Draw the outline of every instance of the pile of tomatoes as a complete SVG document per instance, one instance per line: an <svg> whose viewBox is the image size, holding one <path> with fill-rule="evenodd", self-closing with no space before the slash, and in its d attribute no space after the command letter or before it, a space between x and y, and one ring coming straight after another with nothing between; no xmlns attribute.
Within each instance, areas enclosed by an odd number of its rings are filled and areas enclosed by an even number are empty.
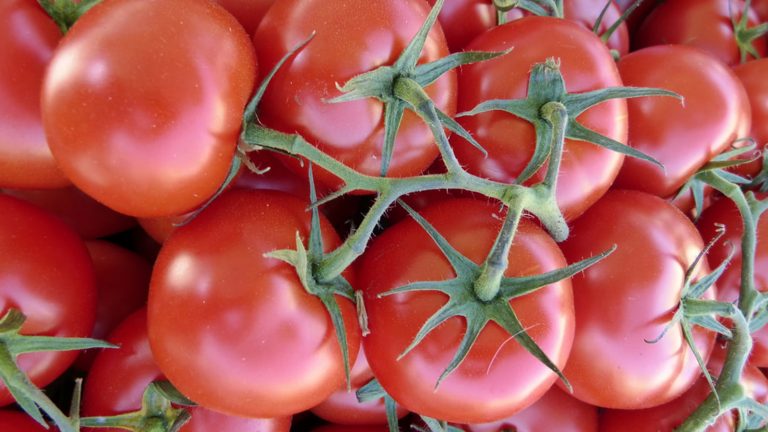
<svg viewBox="0 0 768 432"><path fill-rule="evenodd" d="M763 153L768 137L768 0L520 0L0 0L0 407L0 431L46 430L221 431L585 431L758 430L768 422L768 335L768 215L768 171Z"/></svg>

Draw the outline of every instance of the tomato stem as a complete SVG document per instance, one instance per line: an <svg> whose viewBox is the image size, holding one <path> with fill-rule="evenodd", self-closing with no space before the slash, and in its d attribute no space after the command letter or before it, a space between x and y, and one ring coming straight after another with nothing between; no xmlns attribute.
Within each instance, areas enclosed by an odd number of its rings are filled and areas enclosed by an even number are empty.
<svg viewBox="0 0 768 432"><path fill-rule="evenodd" d="M509 253L518 225L522 215L522 203L509 207L501 229L488 256L481 267L481 271L473 286L474 293L480 300L486 302L492 300L497 297L500 289L500 285L509 263L508 258Z"/></svg>

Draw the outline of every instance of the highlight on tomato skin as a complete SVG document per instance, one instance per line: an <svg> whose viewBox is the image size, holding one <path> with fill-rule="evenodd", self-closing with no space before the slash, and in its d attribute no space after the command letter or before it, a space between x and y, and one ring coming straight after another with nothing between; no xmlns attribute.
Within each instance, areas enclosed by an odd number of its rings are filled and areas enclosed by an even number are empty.
<svg viewBox="0 0 768 432"><path fill-rule="evenodd" d="M78 19L59 44L45 75L41 99L42 118L49 146L59 167L76 186L98 201L123 214L140 217L152 217L182 214L203 204L218 190L229 172L240 133L242 112L253 90L257 71L253 47L249 37L233 16L216 3L205 0L107 0L99 3Z"/></svg>
<svg viewBox="0 0 768 432"><path fill-rule="evenodd" d="M613 189L572 224L570 237L560 245L569 262L591 256L615 245L617 249L605 259L572 278L576 318L574 345L564 371L573 386L574 397L599 407L621 409L640 409L666 403L686 391L700 377L701 371L693 352L686 342L679 322L667 328L682 299L686 273L704 248L704 242L692 222L674 206L658 197L642 192ZM696 348L706 361L713 348L716 333L698 326L693 326L692 333ZM700 261L692 274L694 282L710 272L706 260ZM704 299L714 300L716 294L712 288L704 292Z"/></svg>
<svg viewBox="0 0 768 432"><path fill-rule="evenodd" d="M341 349L328 311L318 297L310 294L300 280L295 268L281 260L267 255L279 250L296 249L297 235L306 243L309 234L311 213L306 211L309 202L283 192L233 189L223 194L193 220L175 230L162 246L153 270L148 303L148 325L150 342L155 360L166 377L184 394L201 405L217 411L244 417L282 417L306 410L320 403L341 386L345 378ZM360 344L360 332L353 302L336 295L346 331L350 363L355 361ZM326 251L337 247L341 241L325 217L320 215L321 234ZM343 272L349 282L354 283L354 268ZM184 332L178 331L180 323L184 323Z"/></svg>

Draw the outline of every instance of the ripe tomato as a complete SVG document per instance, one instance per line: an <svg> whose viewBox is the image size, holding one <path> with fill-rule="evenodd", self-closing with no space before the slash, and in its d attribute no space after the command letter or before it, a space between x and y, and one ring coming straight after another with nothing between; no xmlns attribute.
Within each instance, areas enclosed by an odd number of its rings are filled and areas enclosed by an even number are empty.
<svg viewBox="0 0 768 432"><path fill-rule="evenodd" d="M341 94L337 87L353 77L381 66L392 65L428 16L428 5L422 0L280 0L268 11L254 37L258 58L264 75L289 51L315 31L317 36L276 74L265 94L259 112L259 118L264 125L288 133L299 133L311 143L343 163L366 174L379 175L381 171L381 154L384 138L384 106L379 100L368 99L332 104L326 101ZM429 127L415 114L407 110L400 124L388 176L416 175L427 168L439 154ZM449 72L425 89L437 107L451 117L455 112L456 84L454 72ZM445 38L437 25L430 31L422 55L422 62L433 61L448 54ZM340 186L339 179L326 171L317 169L314 174L318 182L332 188ZM293 158L283 159L296 172L306 173L306 167ZM297 9L312 13L296 13Z"/></svg>
<svg viewBox="0 0 768 432"><path fill-rule="evenodd" d="M663 164L665 170L645 161L627 158L615 183L616 188L641 190L664 198L670 197L703 165L726 149L735 139L747 136L750 129L751 117L748 97L742 85L730 69L718 60L696 48L680 45L665 45L651 47L634 52L622 58L617 65L626 86L660 87L676 92L684 98L683 103L673 98L640 98L629 100L629 145L655 158Z"/></svg>
<svg viewBox="0 0 768 432"><path fill-rule="evenodd" d="M764 150L768 143L768 82L765 78L768 74L768 59L757 59L736 66L732 69L743 85L749 98L752 118L752 126L749 136L753 138L758 149ZM750 163L745 167L738 167L738 173L745 175L754 175L758 173L762 167L762 160L758 159L756 162ZM768 1L766 5L768 9Z"/></svg>
<svg viewBox="0 0 768 432"><path fill-rule="evenodd" d="M109 236L127 230L136 225L136 219L117 212L96 201L72 185L63 188L51 189L6 189L2 192L39 206L48 212L56 215L69 225L82 237L86 239L92 239Z"/></svg>
<svg viewBox="0 0 768 432"><path fill-rule="evenodd" d="M157 363L165 375L188 397L205 407L234 415L254 417L277 417L290 415L317 405L339 388L344 380L341 352L330 317L320 300L306 291L292 266L278 259L263 256L276 250L296 249L296 234L307 240L310 220L306 201L282 192L232 189L221 196L191 222L175 230L163 245L153 269L148 306L150 344ZM346 328L351 363L356 359L360 337L354 307L350 301L338 298ZM325 218L321 217L324 247L335 248L340 241Z"/></svg>
<svg viewBox="0 0 768 432"><path fill-rule="evenodd" d="M633 36L633 46L637 49L655 45L674 44L686 44L702 49L728 65L740 64L740 54L734 33L732 18L740 21L745 4L743 0L670 0L661 3L649 14ZM754 40L753 45L761 57L766 55L768 42L762 37ZM748 11L748 27L755 27L760 20L751 8Z"/></svg>
<svg viewBox="0 0 768 432"><path fill-rule="evenodd" d="M555 385L532 405L510 418L491 423L461 426L466 432L502 432L506 431L525 432L553 431L564 432L596 432L598 427L598 411L596 407L577 400Z"/></svg>
<svg viewBox="0 0 768 432"><path fill-rule="evenodd" d="M83 242L74 231L55 217L30 204L9 196L0 194L0 256L4 257L0 263L0 317L11 308L19 309L27 318L21 330L22 334L70 337L86 337L90 335L94 322L96 303L96 293L94 271L88 252ZM22 353L18 358L18 364L38 387L46 386L68 368L78 355L76 351ZM13 400L4 384L0 384L0 406L10 404Z"/></svg>
<svg viewBox="0 0 768 432"><path fill-rule="evenodd" d="M41 188L62 187L70 183L57 167L46 141L40 111L40 93L44 72L61 37L61 32L56 25L35 2L27 0L1 0L0 5L0 68L3 72L0 76L0 187L17 188Z"/></svg>
<svg viewBox="0 0 768 432"><path fill-rule="evenodd" d="M221 5L237 19L249 35L253 35L256 29L264 16L275 0L214 0Z"/></svg>
<svg viewBox="0 0 768 432"><path fill-rule="evenodd" d="M370 365L385 390L398 402L413 412L456 423L488 422L508 417L530 405L543 395L556 379L556 375L528 352L498 325L492 322L484 328L463 362L435 388L438 378L451 361L466 330L466 321L457 317L450 318L435 329L414 349L398 360L426 320L447 302L445 294L432 291L414 291L378 298L379 294L415 281L441 281L455 277L453 269L430 237L413 219L406 219L388 228L373 240L361 259L358 276L364 295L371 333L364 338L364 349ZM510 302L524 328L554 363L560 368L568 358L574 325L570 281L566 280L548 286ZM486 258L500 227L498 205L474 199L455 199L438 202L420 212L460 253L477 263ZM511 276L538 274L566 266L565 261L556 243L540 228L525 218L520 225L509 255L510 265L505 274Z"/></svg>
<svg viewBox="0 0 768 432"><path fill-rule="evenodd" d="M573 385L575 397L601 407L628 409L639 409L665 403L677 397L690 387L700 375L698 363L684 339L679 326L674 326L656 343L647 343L661 335L672 318L681 298L685 274L705 245L692 222L674 206L656 196L634 191L615 190L609 192L583 215L573 223L571 235L561 246L570 263L594 255L617 245L617 250L605 259L572 278L576 313L576 334L572 351L564 372ZM703 357L707 359L714 343L714 334L696 326L693 330L695 343ZM693 276L699 277L709 271L704 261ZM715 295L710 289L704 297L712 299Z"/></svg>
<svg viewBox="0 0 768 432"><path fill-rule="evenodd" d="M81 17L62 40L46 74L42 96L43 121L51 150L64 173L82 190L104 204L122 213L140 217L175 215L190 211L205 202L219 187L228 173L239 135L242 111L253 88L255 72L254 53L247 34L231 15L215 3L202 0L108 0L98 4Z"/></svg>
<svg viewBox="0 0 768 432"><path fill-rule="evenodd" d="M468 46L467 50L498 51L514 48L510 54L493 60L462 67L459 74L459 111L468 111L484 100L524 98L527 93L529 72L534 64L542 62L551 57L559 58L566 87L570 93L579 93L622 84L615 64L607 48L597 36L571 21L544 17L527 17L492 29L476 39ZM502 111L492 111L472 116L459 118L460 122L488 152L488 158L460 137L453 135L451 141L458 158L468 171L480 176L503 182L512 182L527 164L533 154L535 139L533 126L528 122ZM566 140L557 190L557 200L567 219L575 218L590 206L610 187L624 159L622 155L586 142ZM625 142L627 133L626 102L622 100L612 100L589 109L579 116L579 122L588 128L621 142ZM545 170L541 169L532 179L536 181L542 180Z"/></svg>
<svg viewBox="0 0 768 432"><path fill-rule="evenodd" d="M90 371L85 380L83 391L83 415L88 416L108 416L132 412L140 409L143 392L151 382L163 379L162 374L153 359L147 335L146 310L142 308L129 316L119 325L109 337L109 341L121 348L101 351L96 358ZM181 428L179 432L205 432L209 431L230 432L289 432L291 421L290 417L274 419L262 419L235 417L219 413L200 407L190 408L191 420ZM106 429L111 432L118 432L123 429Z"/></svg>
<svg viewBox="0 0 768 432"><path fill-rule="evenodd" d="M0 430L7 432L50 432L56 429L46 429L35 421L28 415L26 413L5 409L0 411Z"/></svg>
<svg viewBox="0 0 768 432"><path fill-rule="evenodd" d="M713 267L720 265L727 257L730 251L735 252L731 262L718 281L718 299L725 302L733 302L738 300L741 283L742 260L741 247L741 238L743 234L743 223L739 212L734 203L729 199L721 198L705 210L697 222L697 226L704 240L708 242L715 238L717 234L716 224L721 224L725 226L725 234L710 250L707 258ZM768 291L768 215L764 213L758 221L757 232L757 243L754 267L754 283L757 290L763 292ZM768 367L768 327L764 327L753 334L753 350L750 357L750 362L759 367ZM758 198L765 199L768 194L758 194Z"/></svg>

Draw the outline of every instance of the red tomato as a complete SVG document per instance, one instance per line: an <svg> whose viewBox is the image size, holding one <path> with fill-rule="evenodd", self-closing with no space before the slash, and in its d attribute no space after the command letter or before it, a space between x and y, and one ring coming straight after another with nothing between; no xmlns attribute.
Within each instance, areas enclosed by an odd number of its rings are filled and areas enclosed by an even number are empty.
<svg viewBox="0 0 768 432"><path fill-rule="evenodd" d="M257 417L281 417L308 409L320 403L341 386L344 378L340 348L328 313L319 299L306 291L292 266L275 258L268 258L263 254L283 249L295 249L297 232L306 240L310 222L307 202L282 192L233 189L225 193L191 222L177 229L165 242L156 261L151 280L148 311L150 340L155 359L161 370L184 394L205 407L234 415ZM355 310L351 302L339 298L346 329L351 362L355 361L360 342ZM321 217L325 248L335 248L340 241L326 219Z"/></svg>
<svg viewBox="0 0 768 432"><path fill-rule="evenodd" d="M214 0L221 5L236 18L244 28L248 34L253 35L261 20L275 0Z"/></svg>
<svg viewBox="0 0 768 432"><path fill-rule="evenodd" d="M768 21L768 0L752 0L751 7L755 12L758 17L760 22L764 22Z"/></svg>
<svg viewBox="0 0 768 432"><path fill-rule="evenodd" d="M431 417L458 423L488 422L508 417L530 405L543 395L556 379L555 374L529 353L496 323L490 323L484 328L463 362L435 388L438 378L451 361L466 330L465 320L457 317L450 318L435 329L415 348L402 358L398 359L426 320L446 302L445 294L431 291L417 291L377 298L379 294L415 281L441 281L455 276L451 266L430 237L413 219L407 219L387 229L374 239L362 257L358 275L364 294L371 332L364 340L364 347L370 366L386 391L407 409ZM524 328L554 363L560 367L564 365L570 348L573 328L572 294L569 281L565 280L548 286L510 302ZM486 258L500 227L497 204L471 199L444 200L424 209L421 214L463 255L477 263ZM542 273L566 266L559 248L544 231L525 218L520 224L509 257L510 265L505 275L516 276ZM382 271L383 267L398 271Z"/></svg>
<svg viewBox="0 0 768 432"><path fill-rule="evenodd" d="M44 72L62 35L55 23L49 18L35 2L27 0L1 0L0 5L0 68L3 72L0 76L0 187L19 188L41 188L62 187L70 183L57 167L46 141L40 111L40 93Z"/></svg>
<svg viewBox="0 0 768 432"><path fill-rule="evenodd" d="M384 109L381 101L369 99L333 104L326 101L341 94L337 86L360 74L394 62L425 20L429 11L426 2L419 0L304 0L280 0L270 9L255 34L254 41L263 72L269 71L285 54L316 30L316 36L296 57L276 74L264 96L259 112L259 118L266 126L288 133L299 133L310 142L343 163L366 174L379 175L381 171L381 154L384 137ZM388 176L404 176L418 174L427 168L439 154L429 127L415 114L407 110L400 125ZM438 108L452 117L455 112L456 84L454 72L449 72L425 89ZM437 25L428 35L421 62L433 61L449 54L445 39ZM332 188L340 187L340 179L323 170L313 171L318 182ZM306 167L293 158L283 159L296 172L306 173ZM295 13L298 9L312 13Z"/></svg>
<svg viewBox="0 0 768 432"><path fill-rule="evenodd" d="M86 243L90 255L94 265L98 295L98 300L96 312L96 320L91 337L98 339L103 339L121 322L130 314L145 305L151 272L151 266L148 261L136 253L110 242L102 240L93 240ZM76 366L83 370L88 370L95 354L96 350L88 350L79 358Z"/></svg>
<svg viewBox="0 0 768 432"><path fill-rule="evenodd" d="M75 232L55 217L30 204L9 196L0 194L0 256L4 257L0 263L0 316L4 315L11 307L19 310L28 317L21 330L23 334L69 337L88 337L93 327L96 304L96 292L93 266L84 243ZM40 387L46 386L68 368L78 355L76 351L62 351L21 354L18 358L19 367L28 374L34 384ZM13 399L4 385L0 383L0 406L10 404Z"/></svg>
<svg viewBox="0 0 768 432"><path fill-rule="evenodd" d="M82 190L104 204L122 213L144 217L182 214L201 205L219 188L228 173L239 135L242 111L252 91L255 72L254 53L247 34L231 15L213 2L201 0L108 0L98 4L81 17L62 40L46 74L42 97L43 120L50 147L63 172Z"/></svg>
<svg viewBox="0 0 768 432"><path fill-rule="evenodd" d="M560 432L596 432L598 427L598 413L597 408L576 399L566 393L557 386L553 386L545 395L532 405L512 417L497 422L462 426L466 432L501 432L505 431L526 432L555 431Z"/></svg>
<svg viewBox="0 0 768 432"><path fill-rule="evenodd" d="M372 380L374 376L363 352L361 350L351 371L351 391L347 390L345 385L330 396L325 401L311 409L311 412L322 419L335 424L358 425L364 425L387 424L386 409L383 398L375 401L365 402L359 402L356 395L357 390ZM403 417L409 412L401 406L397 405L398 419Z"/></svg>
<svg viewBox="0 0 768 432"><path fill-rule="evenodd" d="M28 415L26 413L4 409L5 410L0 410L0 429L4 432L49 432L57 430L55 429L47 429L36 422Z"/></svg>
<svg viewBox="0 0 768 432"><path fill-rule="evenodd" d="M754 139L757 149L764 150L768 144L768 82L765 78L768 74L768 59L758 59L736 66L732 69L743 85L748 96L751 109L752 121L752 126L749 136ZM745 175L754 175L758 173L762 167L762 160L759 159L753 163L747 164L745 168L739 167L738 172ZM768 2L765 2L767 9L768 7Z"/></svg>
<svg viewBox="0 0 768 432"><path fill-rule="evenodd" d="M716 237L716 224L725 224L725 234L710 250L707 258L713 267L720 265L727 257L730 251L735 252L731 262L718 281L718 299L727 302L733 302L738 299L741 283L742 258L741 251L741 238L743 234L743 223L739 212L735 205L730 199L720 198L703 212L697 223L698 228L704 240L708 242ZM754 283L757 290L763 292L768 291L768 216L764 213L758 222L757 231L757 243L754 268ZM753 334L753 350L749 361L759 367L768 367L768 327L764 327ZM758 198L765 199L768 194L759 194Z"/></svg>
<svg viewBox="0 0 768 432"><path fill-rule="evenodd" d="M660 0L643 0L640 4L628 17L626 23L630 34L634 34L637 28L645 18L653 9ZM628 9L637 0L614 0L614 2L619 8L622 13Z"/></svg>
<svg viewBox="0 0 768 432"><path fill-rule="evenodd" d="M606 0L563 0L563 14L565 18L576 22L593 32L594 25L603 9L606 5ZM627 25L622 22L607 41L608 48L612 49L622 56L628 53L629 49L629 36ZM620 17L622 12L614 2L610 1L598 28L598 35L605 33Z"/></svg>
<svg viewBox="0 0 768 432"><path fill-rule="evenodd" d="M575 397L601 407L628 409L639 409L665 403L679 396L693 384L700 374L699 367L678 326L673 327L656 343L645 342L657 338L665 329L680 302L685 274L705 245L691 221L672 205L653 195L632 191L615 190L610 192L573 223L571 235L561 246L570 263L591 256L617 245L617 250L605 259L572 278L576 313L576 334L572 351L564 372L573 385ZM694 340L703 357L707 359L714 343L714 334L694 326ZM704 261L693 276L698 277L709 272ZM715 296L710 289L704 297L711 299Z"/></svg>
<svg viewBox="0 0 768 432"><path fill-rule="evenodd" d="M684 98L683 102L669 97L640 98L628 100L630 126L628 143L633 147L654 157L663 164L664 170L648 162L631 158L627 158L615 183L616 188L641 190L665 198L672 196L699 168L726 149L735 139L747 136L751 121L749 101L742 85L730 69L713 57L695 48L681 45L666 45L652 47L636 51L622 58L617 65L626 86L660 87L676 92Z"/></svg>
<svg viewBox="0 0 768 432"><path fill-rule="evenodd" d="M136 411L141 407L142 396L146 388L151 382L163 379L162 374L153 359L147 335L146 310L140 309L128 317L113 331L108 340L121 348L101 351L96 358L90 371L86 378L83 393L83 416L109 416ZM291 421L290 417L275 419L262 419L235 417L219 413L200 407L190 408L191 419L179 432L207 432L211 431L228 432L289 432ZM118 432L123 429L110 428L105 431Z"/></svg>
<svg viewBox="0 0 768 432"><path fill-rule="evenodd" d="M670 0L661 3L651 12L633 36L633 46L637 49L655 45L674 44L686 44L702 49L728 65L740 64L740 54L734 33L732 18L740 21L744 7L744 0ZM768 45L764 37L753 40L753 45L761 57L766 55ZM760 20L751 8L748 11L748 27L755 27Z"/></svg>
<svg viewBox="0 0 768 432"><path fill-rule="evenodd" d="M570 93L579 93L622 84L615 64L608 50L598 37L571 21L542 17L527 17L493 29L474 40L467 50L497 51L514 48L510 54L493 60L462 67L459 76L459 111L468 111L484 100L524 98L527 94L528 78L532 66L551 57L559 58L566 87ZM469 117L463 117L458 120L488 152L488 158L460 137L452 135L451 142L461 163L472 173L502 182L512 182L527 164L533 154L535 140L534 129L530 123L505 112L493 111ZM557 190L557 200L567 219L573 219L583 212L609 188L618 172L624 156L587 142L566 140ZM588 128L621 142L626 142L626 101L612 100L591 108L578 117L579 122ZM541 169L532 179L540 182L545 171Z"/></svg>
<svg viewBox="0 0 768 432"><path fill-rule="evenodd" d="M137 224L135 218L118 213L103 205L73 186L63 188L43 190L19 189L7 189L2 192L32 203L57 216L69 225L82 237L86 239L92 239L109 236L127 230Z"/></svg>
<svg viewBox="0 0 768 432"><path fill-rule="evenodd" d="M355 425L357 426L329 424L331 425L322 425L312 429L312 432L389 432L388 427L379 425Z"/></svg>

